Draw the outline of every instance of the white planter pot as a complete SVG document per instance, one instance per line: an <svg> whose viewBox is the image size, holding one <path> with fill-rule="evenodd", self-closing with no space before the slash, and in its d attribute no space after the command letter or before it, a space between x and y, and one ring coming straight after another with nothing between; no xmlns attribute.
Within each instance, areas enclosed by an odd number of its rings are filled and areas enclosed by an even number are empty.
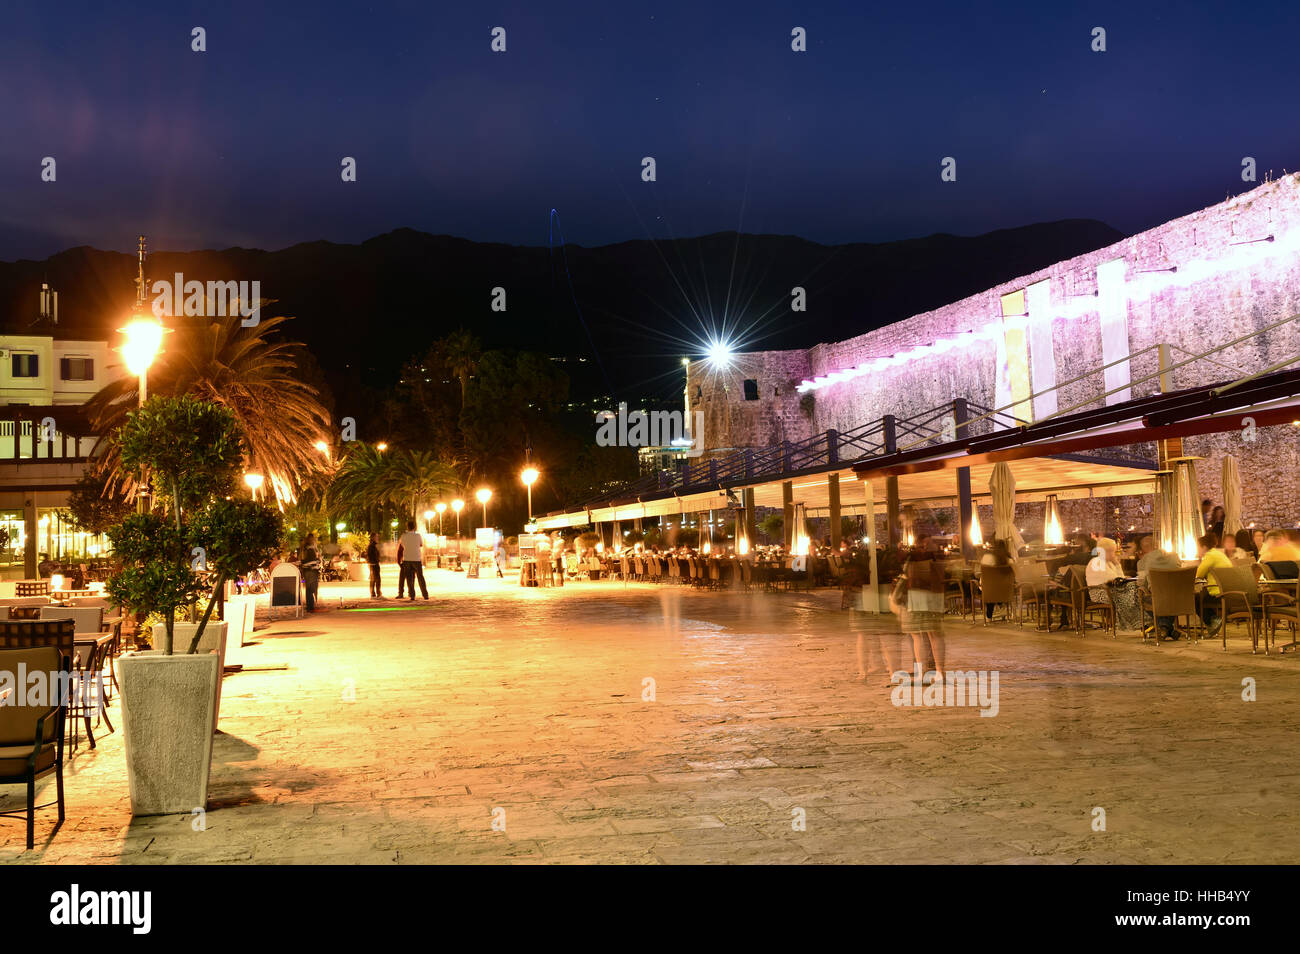
<svg viewBox="0 0 1300 954"><path fill-rule="evenodd" d="M220 660L215 653L166 656L157 651L124 654L117 662L118 679L121 687L122 719L132 811L133 815L186 814L206 806L212 751L212 729L217 691L220 681Z"/></svg>
<svg viewBox="0 0 1300 954"><path fill-rule="evenodd" d="M217 731L221 698L221 674L225 671L228 625L226 621L209 620L206 626L196 654L216 653L220 662L212 722L213 732ZM173 645L173 654L187 654L198 624L176 622L174 626ZM165 624L154 624L153 643L155 648L161 649L165 639Z"/></svg>

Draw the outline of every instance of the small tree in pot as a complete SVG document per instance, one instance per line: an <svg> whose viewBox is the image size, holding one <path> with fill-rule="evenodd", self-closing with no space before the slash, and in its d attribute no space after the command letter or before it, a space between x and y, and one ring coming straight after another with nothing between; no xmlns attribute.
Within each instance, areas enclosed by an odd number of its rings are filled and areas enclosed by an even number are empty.
<svg viewBox="0 0 1300 954"><path fill-rule="evenodd" d="M191 606L206 588L198 575L208 557L194 549L192 527L187 527L184 517L234 493L245 453L236 416L226 408L185 395L178 397L155 397L129 415L116 434L122 463L140 483L149 478L165 511L133 515L108 532L123 569L108 581L108 593L122 605L162 612L166 629L163 651L169 656L173 652L174 612L179 605ZM197 651L197 633L188 652ZM164 532L163 522L172 528Z"/></svg>

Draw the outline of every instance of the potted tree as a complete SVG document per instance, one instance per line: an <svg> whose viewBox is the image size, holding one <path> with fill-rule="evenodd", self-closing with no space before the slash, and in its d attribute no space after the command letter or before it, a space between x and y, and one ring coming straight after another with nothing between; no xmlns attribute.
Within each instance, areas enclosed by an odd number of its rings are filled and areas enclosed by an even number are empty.
<svg viewBox="0 0 1300 954"><path fill-rule="evenodd" d="M192 518L233 497L244 453L238 422L230 410L190 397L157 397L131 413L115 435L121 449L122 466L141 483L147 477L154 487L159 510L131 515L108 532L121 568L108 582L108 594L121 605L161 616L152 651L124 655L117 667L123 702L123 725L133 814L142 815L186 812L205 806L218 692L222 670L221 645L225 623L209 626L211 603L202 621L187 624L175 622L178 610L187 609L192 620L196 601L208 588L200 574L213 559L220 575L223 558L208 554L200 539L217 541L212 522L195 524ZM178 635L185 649L182 655L173 653Z"/></svg>

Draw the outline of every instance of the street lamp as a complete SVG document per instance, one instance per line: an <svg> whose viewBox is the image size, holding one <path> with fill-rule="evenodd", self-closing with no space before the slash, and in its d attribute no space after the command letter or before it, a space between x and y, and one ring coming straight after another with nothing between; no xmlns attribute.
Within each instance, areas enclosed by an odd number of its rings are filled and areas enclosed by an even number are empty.
<svg viewBox="0 0 1300 954"><path fill-rule="evenodd" d="M539 471L535 468L530 466L524 469L521 474L521 478L527 489L528 507L528 512L529 522L532 522L531 488L533 484L537 479L539 475Z"/></svg>
<svg viewBox="0 0 1300 954"><path fill-rule="evenodd" d="M431 532L431 524L434 514L433 510L426 510L423 515L426 522L426 532Z"/></svg>
<svg viewBox="0 0 1300 954"><path fill-rule="evenodd" d="M456 516L456 524L457 528L456 533L458 544L460 539L460 513L464 506L464 500L457 498L452 501L451 506Z"/></svg>
<svg viewBox="0 0 1300 954"><path fill-rule="evenodd" d="M447 508L447 504L444 502L439 502L435 504L435 509L437 513L439 524L439 536L443 536L443 526L442 522L443 516Z"/></svg>
<svg viewBox="0 0 1300 954"><path fill-rule="evenodd" d="M244 482L250 489L251 496L256 499L258 490L262 487L264 480L263 475L256 473L246 473L244 476Z"/></svg>
<svg viewBox="0 0 1300 954"><path fill-rule="evenodd" d="M492 496L492 491L488 488L484 487L479 489L476 493L476 499L482 504L483 510L483 526L487 528L487 504Z"/></svg>
<svg viewBox="0 0 1300 954"><path fill-rule="evenodd" d="M160 349L164 330L161 322L136 314L124 328L119 329L126 337L126 343L120 348L129 371L138 376L140 383L138 404L142 407L147 399L147 371Z"/></svg>

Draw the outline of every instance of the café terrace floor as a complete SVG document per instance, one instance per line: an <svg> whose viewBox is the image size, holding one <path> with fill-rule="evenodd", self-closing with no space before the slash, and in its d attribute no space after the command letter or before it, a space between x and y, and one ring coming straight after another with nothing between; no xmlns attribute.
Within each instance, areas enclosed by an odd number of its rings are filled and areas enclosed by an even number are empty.
<svg viewBox="0 0 1300 954"><path fill-rule="evenodd" d="M948 623L949 668L999 671L999 711L986 718L975 708L894 707L884 674L857 683L856 634L882 625L839 609L839 592L736 594L605 581L538 590L431 569L431 600L371 610L358 585L323 586L324 613L260 625L239 659L251 669L226 677L204 830L189 815L131 819L120 732L101 736L97 750L77 752L67 771L67 823L50 839L53 810L38 813L36 850L25 853L23 821L0 818L0 860L22 863L838 863L1292 863L1300 852L1300 767L1295 758L1300 658L1251 656L1248 640L1154 647L1140 641ZM22 788L5 786L0 809L22 805ZM1242 701L1246 677L1254 679L1258 701ZM655 701L642 701L645 679L654 679ZM1105 831L1093 831L1096 808L1105 810ZM807 830L793 830L801 809Z"/></svg>

